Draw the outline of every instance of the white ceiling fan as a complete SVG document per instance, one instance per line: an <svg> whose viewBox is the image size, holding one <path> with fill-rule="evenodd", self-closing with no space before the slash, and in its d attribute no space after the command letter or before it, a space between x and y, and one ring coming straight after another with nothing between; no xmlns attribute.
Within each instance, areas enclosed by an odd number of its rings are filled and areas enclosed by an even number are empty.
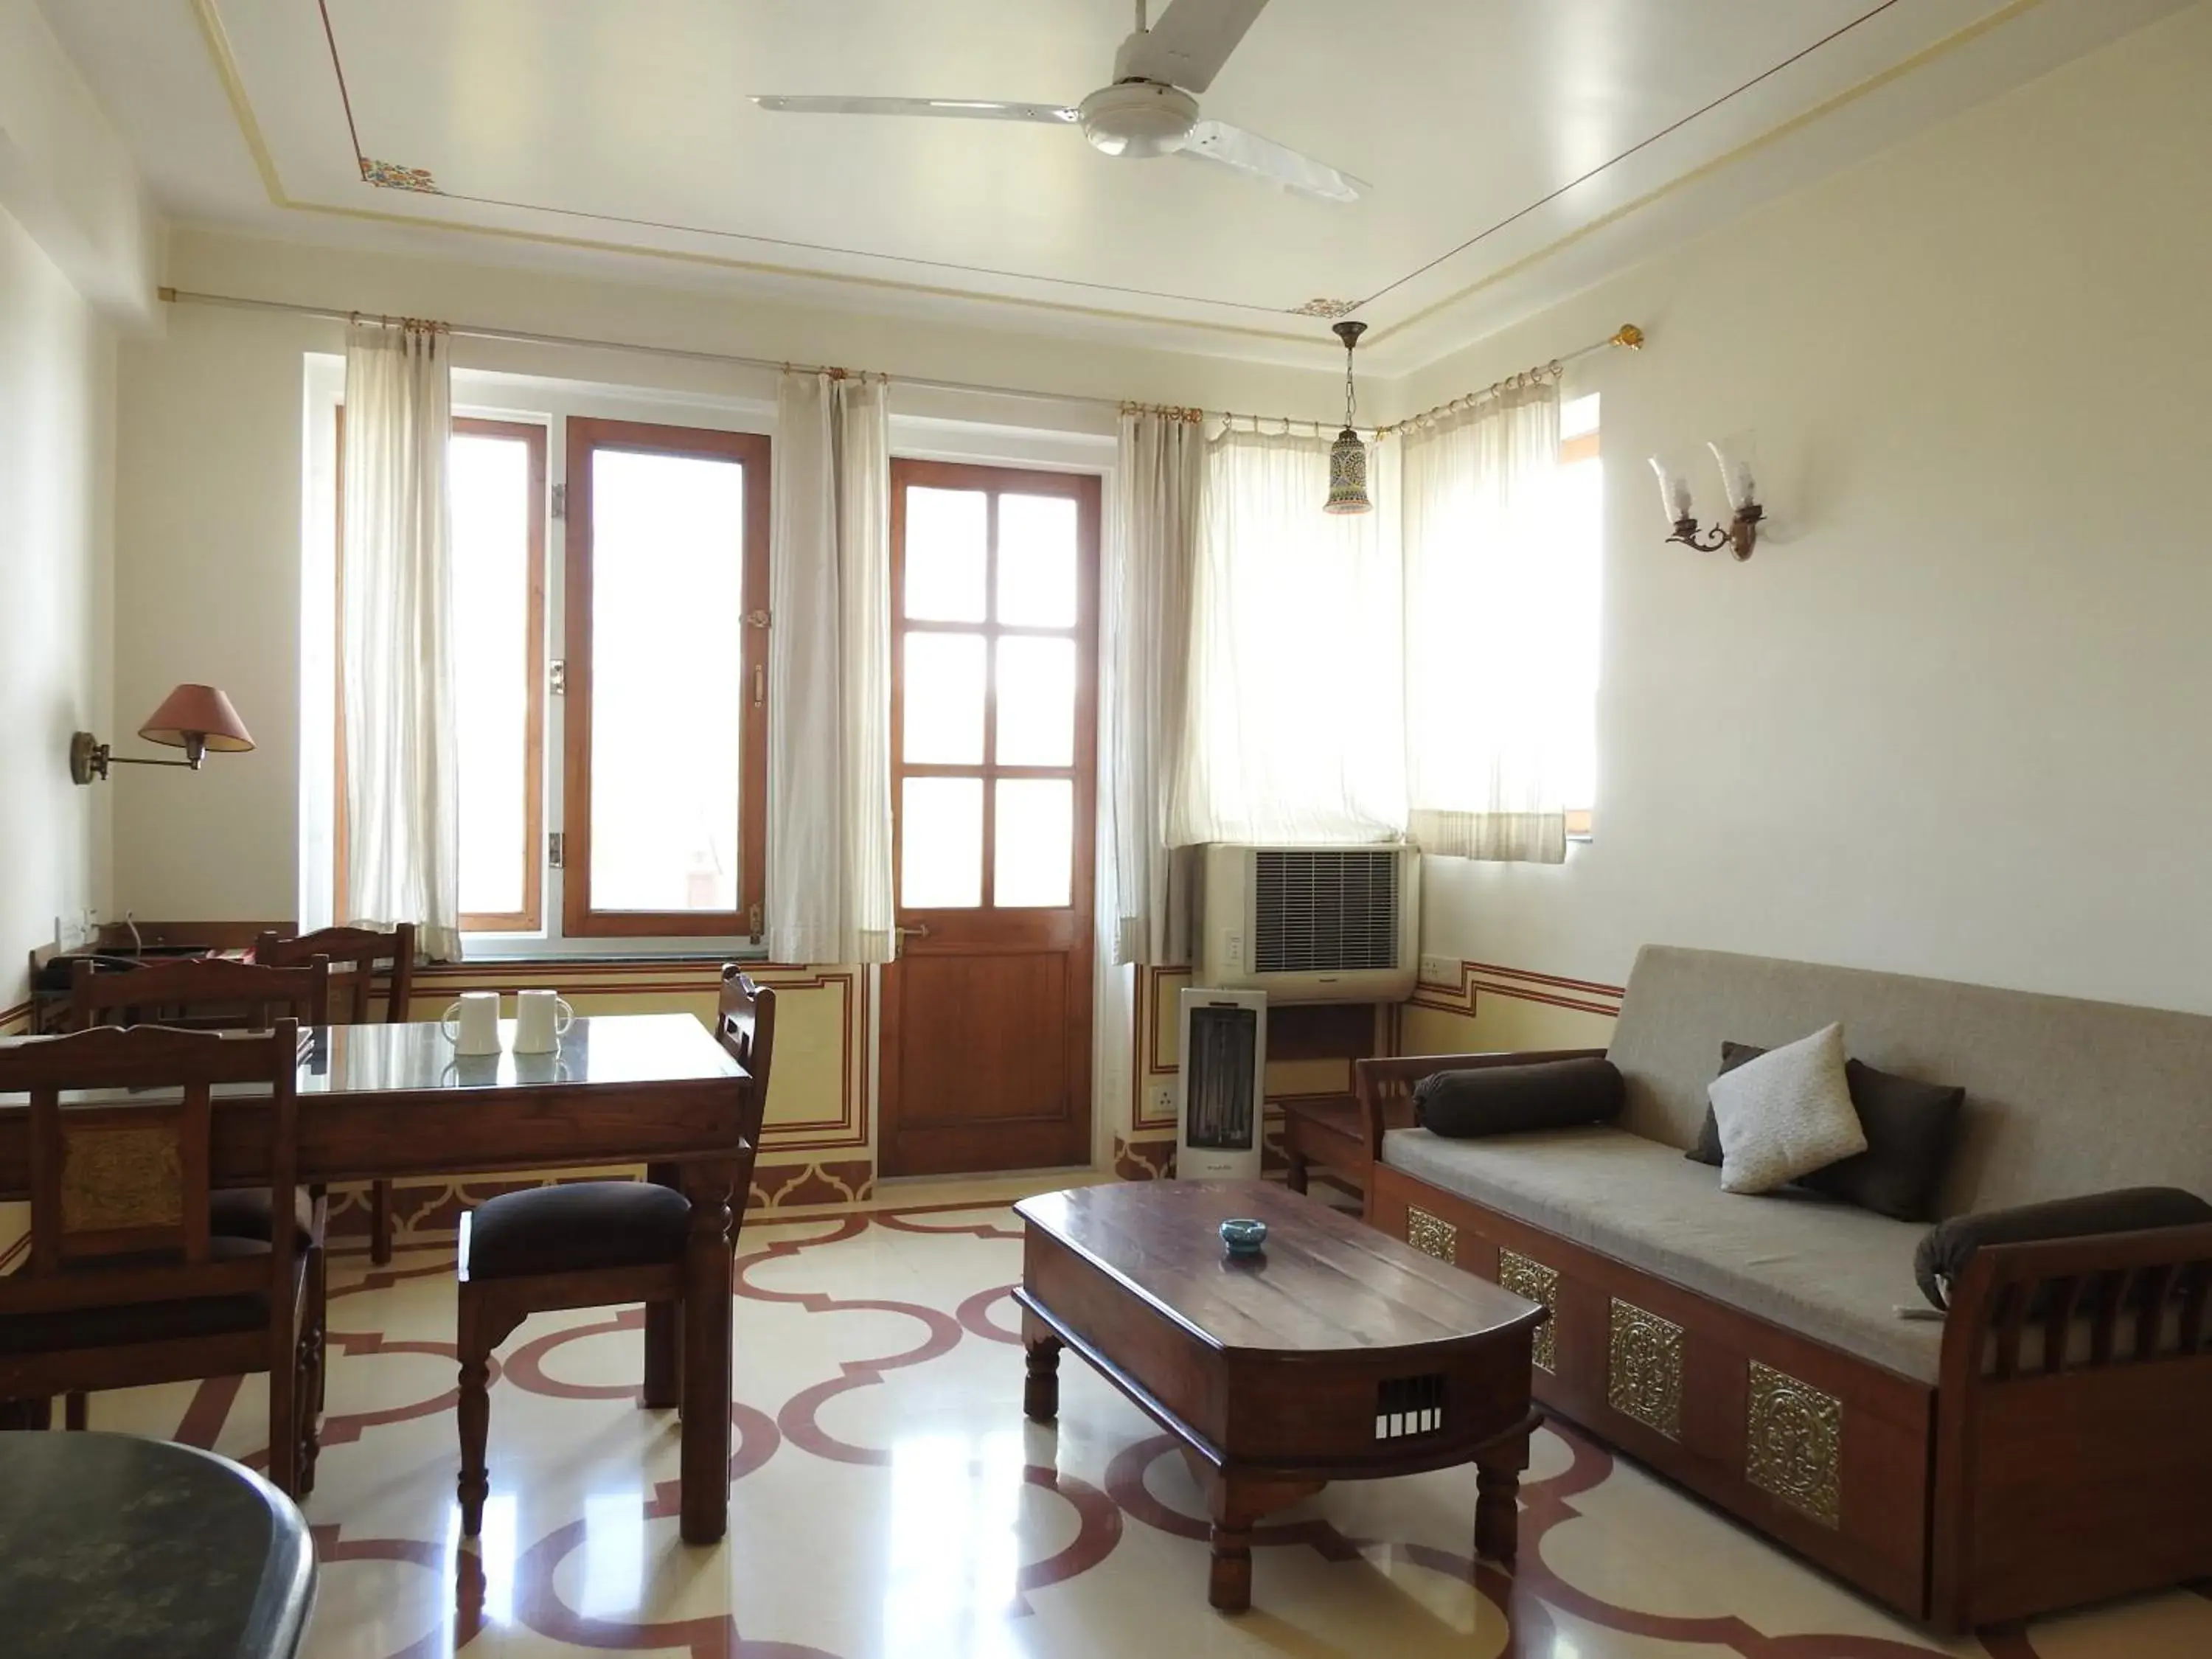
<svg viewBox="0 0 2212 1659"><path fill-rule="evenodd" d="M811 114L912 116L1080 125L1091 144L1110 157L1140 158L1179 154L1234 168L1306 197L1342 204L1358 200L1367 186L1349 174L1240 128L1200 117L1195 94L1207 89L1267 3L1267 0L1174 0L1155 27L1146 27L1146 0L1136 0L1137 29L1116 52L1113 82L1073 106L931 98L752 95L763 110Z"/></svg>

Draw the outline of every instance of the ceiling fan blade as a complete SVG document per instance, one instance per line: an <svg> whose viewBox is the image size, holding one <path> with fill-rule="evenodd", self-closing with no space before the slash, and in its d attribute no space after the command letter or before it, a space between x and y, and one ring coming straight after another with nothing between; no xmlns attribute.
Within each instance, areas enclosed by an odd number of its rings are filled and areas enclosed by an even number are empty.
<svg viewBox="0 0 2212 1659"><path fill-rule="evenodd" d="M1031 103L920 98L752 94L750 100L765 111L811 114L894 116L996 120L1073 125L1079 120L1079 112L1073 107Z"/></svg>
<svg viewBox="0 0 2212 1659"><path fill-rule="evenodd" d="M1162 82L1196 94L1206 90L1266 5L1267 0L1176 0L1145 34L1132 36L1116 64L1116 79L1137 77Z"/></svg>
<svg viewBox="0 0 2212 1659"><path fill-rule="evenodd" d="M1218 121L1206 120L1198 123L1178 154L1219 164L1273 183L1294 193L1321 200L1343 204L1358 201L1370 187L1364 181L1253 133Z"/></svg>

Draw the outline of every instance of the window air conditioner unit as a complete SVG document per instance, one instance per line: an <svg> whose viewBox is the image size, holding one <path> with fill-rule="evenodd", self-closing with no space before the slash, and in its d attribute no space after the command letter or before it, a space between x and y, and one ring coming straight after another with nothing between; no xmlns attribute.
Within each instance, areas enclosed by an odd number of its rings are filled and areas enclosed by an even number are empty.
<svg viewBox="0 0 2212 1659"><path fill-rule="evenodd" d="M1213 843L1205 848L1197 981L1209 987L1261 989L1275 1003L1400 1001L1413 994L1418 976L1419 854L1411 846L1267 847Z"/></svg>
<svg viewBox="0 0 2212 1659"><path fill-rule="evenodd" d="M1176 1174L1185 1180L1258 1180L1261 1176L1267 996L1256 991L1185 988L1180 992L1180 1092Z"/></svg>

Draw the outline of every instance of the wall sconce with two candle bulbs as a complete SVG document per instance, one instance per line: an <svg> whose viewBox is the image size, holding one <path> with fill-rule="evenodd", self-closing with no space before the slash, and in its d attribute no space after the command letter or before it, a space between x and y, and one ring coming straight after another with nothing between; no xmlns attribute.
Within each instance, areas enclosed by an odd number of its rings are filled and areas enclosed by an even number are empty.
<svg viewBox="0 0 2212 1659"><path fill-rule="evenodd" d="M1673 530L1666 540L1707 551L1728 547L1739 562L1751 557L1765 510L1759 499L1757 457L1750 434L1743 434L1706 445L1720 470L1730 514L1729 522L1700 528L1686 473L1660 454L1649 458L1662 491L1662 508Z"/></svg>

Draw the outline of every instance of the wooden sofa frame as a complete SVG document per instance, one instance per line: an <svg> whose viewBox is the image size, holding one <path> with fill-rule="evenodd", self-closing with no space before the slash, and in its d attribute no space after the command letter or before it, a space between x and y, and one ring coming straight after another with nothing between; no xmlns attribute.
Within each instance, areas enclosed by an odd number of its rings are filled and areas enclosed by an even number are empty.
<svg viewBox="0 0 2212 1659"><path fill-rule="evenodd" d="M1971 1261L1946 1320L1939 1382L1933 1387L1484 1206L1382 1162L1384 1130L1405 1121L1402 1096L1430 1073L1598 1054L1601 1049L1363 1059L1354 1071L1367 1144L1366 1219L1383 1231L1550 1307L1553 1323L1538 1337L1538 1401L1912 1620L1952 1632L2202 1578L2212 1566L2212 1224L1982 1249Z"/></svg>

